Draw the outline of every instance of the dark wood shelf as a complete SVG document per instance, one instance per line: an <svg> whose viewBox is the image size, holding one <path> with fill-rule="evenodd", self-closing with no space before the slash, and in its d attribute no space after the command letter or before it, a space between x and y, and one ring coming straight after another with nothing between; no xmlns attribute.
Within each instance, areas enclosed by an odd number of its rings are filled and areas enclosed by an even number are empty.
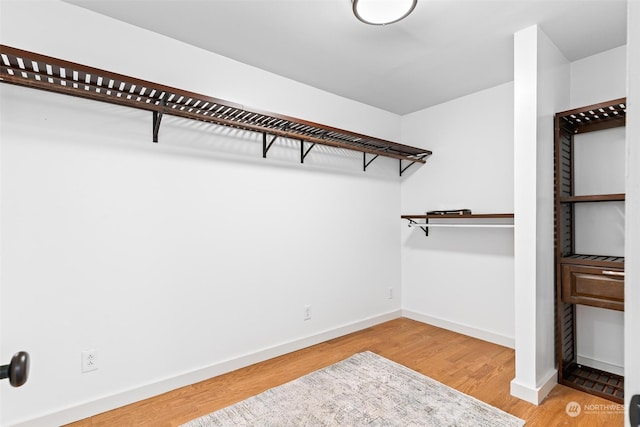
<svg viewBox="0 0 640 427"><path fill-rule="evenodd" d="M576 363L570 363L563 371L564 385L620 403L624 403L624 376L622 376L583 365L579 365Z"/></svg>
<svg viewBox="0 0 640 427"><path fill-rule="evenodd" d="M559 263L566 264L588 265L586 266L617 268L624 269L624 257L600 255L576 254L571 254L562 256Z"/></svg>
<svg viewBox="0 0 640 427"><path fill-rule="evenodd" d="M577 203L596 202L619 201L625 201L625 193L617 193L615 194L587 195L573 196L564 196L559 199L561 203Z"/></svg>
<svg viewBox="0 0 640 427"><path fill-rule="evenodd" d="M151 126L154 142L158 142L158 133L163 114L170 115L263 134L263 158L278 137L299 141L301 163L314 145L322 145L362 152L364 170L378 155L400 160L400 174L414 163L425 163L431 151L304 120L257 109L251 109L235 103L92 67L7 46L0 44L0 82L150 111L153 115ZM404 167L402 161L410 162Z"/></svg>
<svg viewBox="0 0 640 427"><path fill-rule="evenodd" d="M487 219L514 218L514 213L495 213L493 214L464 214L460 215L456 214L450 214L440 215L434 214L428 215L424 214L420 215L402 215L401 219L415 220L416 219Z"/></svg>
<svg viewBox="0 0 640 427"><path fill-rule="evenodd" d="M583 133L623 126L626 126L626 98L621 98L610 101L591 105L561 112L557 113L556 116L560 123L560 126L573 134Z"/></svg>
<svg viewBox="0 0 640 427"><path fill-rule="evenodd" d="M409 221L409 227L419 227L424 231L426 236L429 236L429 227L466 227L489 228L514 228L513 222L508 223L504 221L498 222L486 222L482 221L474 223L468 220L504 219L514 219L514 213L470 214L446 214L433 214L411 215L401 215L401 219L405 219ZM430 220L450 220L448 221L442 221L430 222ZM425 222L417 222L422 219Z"/></svg>

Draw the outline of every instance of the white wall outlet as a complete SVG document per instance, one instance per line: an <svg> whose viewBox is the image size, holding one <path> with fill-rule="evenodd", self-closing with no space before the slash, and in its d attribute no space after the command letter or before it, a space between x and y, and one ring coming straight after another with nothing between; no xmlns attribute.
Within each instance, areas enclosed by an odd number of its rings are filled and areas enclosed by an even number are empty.
<svg viewBox="0 0 640 427"><path fill-rule="evenodd" d="M99 360L98 355L98 351L94 349L95 350L86 350L81 352L81 372L83 373L92 371L97 370L99 366L98 364Z"/></svg>
<svg viewBox="0 0 640 427"><path fill-rule="evenodd" d="M311 305L305 305L304 308L304 320L310 320L311 318Z"/></svg>
<svg viewBox="0 0 640 427"><path fill-rule="evenodd" d="M389 287L388 290L388 299L393 299L393 288Z"/></svg>

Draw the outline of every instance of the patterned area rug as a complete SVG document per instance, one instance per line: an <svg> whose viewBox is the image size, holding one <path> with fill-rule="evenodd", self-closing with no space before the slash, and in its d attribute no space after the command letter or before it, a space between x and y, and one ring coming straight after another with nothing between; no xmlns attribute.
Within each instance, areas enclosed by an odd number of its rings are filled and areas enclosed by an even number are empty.
<svg viewBox="0 0 640 427"><path fill-rule="evenodd" d="M522 427L524 421L474 398L459 392L408 368L370 352L364 352L312 373L185 424L181 427L238 426L425 426Z"/></svg>

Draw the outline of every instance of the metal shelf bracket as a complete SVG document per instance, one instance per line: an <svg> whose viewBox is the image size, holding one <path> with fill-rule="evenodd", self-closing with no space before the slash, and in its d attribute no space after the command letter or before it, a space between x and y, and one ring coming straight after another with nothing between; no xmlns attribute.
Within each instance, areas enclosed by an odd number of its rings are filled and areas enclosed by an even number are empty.
<svg viewBox="0 0 640 427"><path fill-rule="evenodd" d="M152 128L153 134L153 141L154 143L158 143L158 136L160 124L163 116L163 111L155 111L154 109L153 114L153 124L152 122L153 130ZM166 106L166 102L164 99L160 102L160 106L164 107Z"/></svg>
<svg viewBox="0 0 640 427"><path fill-rule="evenodd" d="M267 145L267 133L263 131L263 158L266 158L269 150L273 144L278 138L278 135L275 135Z"/></svg>
<svg viewBox="0 0 640 427"><path fill-rule="evenodd" d="M423 163L426 158L430 155L430 153L428 154L419 156L418 155L416 160L410 162L408 165L403 168L403 160L399 158L399 175L402 176L402 175L409 167L418 162L419 162Z"/></svg>
<svg viewBox="0 0 640 427"><path fill-rule="evenodd" d="M300 140L301 144L301 153L300 151L301 157L301 163L304 163L304 160L311 150L316 144L317 143L312 143L306 151L305 150L304 144L304 140Z"/></svg>
<svg viewBox="0 0 640 427"><path fill-rule="evenodd" d="M363 152L363 171L367 172L366 171L367 167L377 158L380 156L377 154L367 162L367 153L365 152Z"/></svg>
<svg viewBox="0 0 640 427"><path fill-rule="evenodd" d="M425 236L429 237L429 227L427 226L423 226L416 221L412 219L408 219L409 223L408 226L410 227L414 226L418 226L425 232ZM425 218L425 223L427 224L429 223L429 219L427 218Z"/></svg>

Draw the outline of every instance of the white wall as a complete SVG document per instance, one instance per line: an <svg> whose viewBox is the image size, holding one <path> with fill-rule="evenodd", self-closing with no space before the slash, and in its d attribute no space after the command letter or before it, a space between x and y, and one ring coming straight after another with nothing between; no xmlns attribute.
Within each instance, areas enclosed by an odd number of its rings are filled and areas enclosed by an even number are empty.
<svg viewBox="0 0 640 427"><path fill-rule="evenodd" d="M470 208L475 213L513 213L513 83L508 83L408 115L403 117L402 137L404 143L429 147L434 153L425 167L408 172L402 184L402 214L423 214L428 210ZM419 228L408 228L406 222L402 224L402 306L406 316L512 347L514 334L513 287L513 230L486 228L431 228L427 238Z"/></svg>
<svg viewBox="0 0 640 427"><path fill-rule="evenodd" d="M1 424L58 425L357 329L399 315L400 299L388 299L388 288L400 295L400 187L396 160L378 158L364 174L361 154L316 147L300 166L296 143L276 144L266 160L261 158L260 135L234 132L169 117L163 119L159 144L151 143L151 113L8 85L0 85L1 307L0 358L4 363L18 350L28 350L32 357L31 377L25 386L13 390L5 380L0 384ZM2 2L2 43L261 108L389 139L399 139L399 117L328 94L63 3ZM84 375L80 371L80 352L98 348L100 369ZM303 305L312 304L312 320L303 321ZM179 62L167 58L189 58L188 74ZM260 90L246 85L253 80ZM82 42L72 40L82 33Z"/></svg>
<svg viewBox="0 0 640 427"><path fill-rule="evenodd" d="M576 155L580 156L576 161L576 194L597 194L625 192L624 172L625 140L625 127L576 136ZM624 312L577 305L577 354L579 363L624 375ZM571 63L571 109L624 97L626 96L626 81L627 47L623 46ZM577 229L577 253L599 253L624 256L624 202L597 206L579 206L576 213ZM596 183L589 176L599 176ZM603 222L610 225L603 227Z"/></svg>
<svg viewBox="0 0 640 427"><path fill-rule="evenodd" d="M409 168L399 185L396 161L379 158L362 174L360 154L319 148L300 166L295 142L275 146L264 161L258 136L165 117L158 146L150 143L151 114L0 84L0 298L0 360L5 363L16 350L29 350L34 360L28 384L17 390L0 383L0 425L32 420L34 424L57 424L88 415L398 315L401 299L387 300L389 286L401 297L404 315L512 347L516 336L514 305L514 234L510 229L431 229L429 237L398 222L399 213L421 213L431 209L470 208L476 213L514 211L514 83L502 85L403 117L350 101L54 0L1 2L0 42L9 45L313 121L432 149L435 153L426 166ZM571 107L623 96L620 80L624 47L571 64ZM543 344L533 358L535 383L554 354L547 349L552 339L543 327L535 339ZM80 375L80 350L99 348L101 369ZM302 321L302 306L312 304L313 320ZM547 289L537 290L534 299L544 303L548 298ZM543 303L533 317L548 319ZM592 84L605 71L613 77ZM180 61L191 64L186 75Z"/></svg>
<svg viewBox="0 0 640 427"><path fill-rule="evenodd" d="M626 59L627 49L625 45L571 63L570 68L571 77L570 88L570 108L577 108L614 99L626 97Z"/></svg>
<svg viewBox="0 0 640 427"><path fill-rule="evenodd" d="M625 401L626 405L625 426L631 427L628 415L630 408L629 403L632 396L640 393L640 343L637 338L640 326L640 166L640 109L640 3L631 1L628 5L628 64L628 95L629 107L627 113L627 156L626 231L627 235L625 253L625 369Z"/></svg>

